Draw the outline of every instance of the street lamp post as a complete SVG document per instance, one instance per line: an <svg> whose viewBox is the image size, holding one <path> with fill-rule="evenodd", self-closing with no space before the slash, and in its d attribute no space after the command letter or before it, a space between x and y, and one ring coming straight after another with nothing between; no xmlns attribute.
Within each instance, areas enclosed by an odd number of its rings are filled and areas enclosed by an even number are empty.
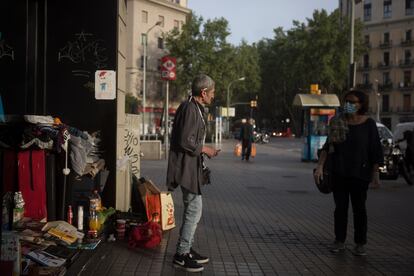
<svg viewBox="0 0 414 276"><path fill-rule="evenodd" d="M146 137L145 124L145 116L146 96L146 77L147 57L147 47L148 35L151 30L162 23L161 21L157 21L156 23L145 32L145 37L143 45L143 88L142 107L142 126L144 141Z"/></svg>
<svg viewBox="0 0 414 276"><path fill-rule="evenodd" d="M229 116L230 98L230 88L232 84L238 81L244 81L245 79L245 77L241 77L237 79L230 82L227 88L227 102L226 100L227 108L226 116L227 122L227 133L229 134L230 131L229 126L230 126L229 121Z"/></svg>
<svg viewBox="0 0 414 276"><path fill-rule="evenodd" d="M376 100L377 107L376 108L376 121L379 122L380 122L380 97L381 93L380 95L378 80L375 80L376 85L376 89L374 89L375 96Z"/></svg>
<svg viewBox="0 0 414 276"><path fill-rule="evenodd" d="M355 80L355 76L354 59L354 39L355 11L355 0L351 0L350 3L350 23L351 27L350 44L350 68L349 73L350 71L349 80L349 89L353 88Z"/></svg>
<svg viewBox="0 0 414 276"><path fill-rule="evenodd" d="M356 65L354 61L354 42L355 22L355 5L360 3L363 1L361 0L352 0L349 2L350 18L350 64L349 69L350 67L349 74L349 78L348 83L349 89L352 89L355 85L355 75Z"/></svg>

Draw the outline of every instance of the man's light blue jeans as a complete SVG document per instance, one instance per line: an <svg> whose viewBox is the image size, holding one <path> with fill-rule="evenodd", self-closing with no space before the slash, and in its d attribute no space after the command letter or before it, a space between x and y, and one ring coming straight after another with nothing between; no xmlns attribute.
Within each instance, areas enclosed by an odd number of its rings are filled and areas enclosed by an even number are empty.
<svg viewBox="0 0 414 276"><path fill-rule="evenodd" d="M183 221L180 230L180 234L177 245L177 254L185 254L189 253L194 240L194 236L197 226L197 225L201 218L202 212L202 195L194 194L183 188L182 189L184 208Z"/></svg>

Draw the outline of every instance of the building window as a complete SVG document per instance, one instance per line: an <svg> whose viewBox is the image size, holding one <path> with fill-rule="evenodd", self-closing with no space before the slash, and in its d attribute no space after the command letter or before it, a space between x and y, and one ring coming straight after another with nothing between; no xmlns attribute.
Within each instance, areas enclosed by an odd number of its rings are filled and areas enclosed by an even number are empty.
<svg viewBox="0 0 414 276"><path fill-rule="evenodd" d="M388 52L384 52L383 55L383 62L385 66L389 66L390 64L390 53Z"/></svg>
<svg viewBox="0 0 414 276"><path fill-rule="evenodd" d="M364 68L368 68L369 66L369 55L367 54L366 53L363 57L363 66Z"/></svg>
<svg viewBox="0 0 414 276"><path fill-rule="evenodd" d="M390 41L390 36L389 32L385 32L387 33L384 33L384 44L388 44Z"/></svg>
<svg viewBox="0 0 414 276"><path fill-rule="evenodd" d="M371 19L372 9L371 0L367 0L365 1L364 2L364 21L370 21Z"/></svg>
<svg viewBox="0 0 414 276"><path fill-rule="evenodd" d="M174 28L179 29L179 21L178 20L174 20Z"/></svg>
<svg viewBox="0 0 414 276"><path fill-rule="evenodd" d="M405 3L406 3L406 7L405 12L406 10L406 15L413 15L414 13L414 0L406 0Z"/></svg>
<svg viewBox="0 0 414 276"><path fill-rule="evenodd" d="M141 78L140 83L140 92L139 92L142 97L143 93L143 81Z"/></svg>
<svg viewBox="0 0 414 276"><path fill-rule="evenodd" d="M141 55L140 60L140 66L142 70L144 66L144 57L145 56ZM146 62L147 64L146 65L148 69L148 55L146 58Z"/></svg>
<svg viewBox="0 0 414 276"><path fill-rule="evenodd" d="M411 71L404 71L404 87L410 86L411 84Z"/></svg>
<svg viewBox="0 0 414 276"><path fill-rule="evenodd" d="M410 112L411 106L411 95L407 94L406 93L403 97L403 111L406 112Z"/></svg>
<svg viewBox="0 0 414 276"><path fill-rule="evenodd" d="M404 55L404 60L405 64L410 64L411 60L411 50L405 50Z"/></svg>
<svg viewBox="0 0 414 276"><path fill-rule="evenodd" d="M384 72L383 75L383 85L386 85L390 83L391 82L390 79L390 73L388 72Z"/></svg>
<svg viewBox="0 0 414 276"><path fill-rule="evenodd" d="M411 41L412 37L412 30L407 30L405 34L406 41Z"/></svg>
<svg viewBox="0 0 414 276"><path fill-rule="evenodd" d="M157 70L160 71L161 71L162 63L161 59L159 59L161 58L157 59Z"/></svg>
<svg viewBox="0 0 414 276"><path fill-rule="evenodd" d="M389 112L389 95L382 95L382 111L385 112Z"/></svg>
<svg viewBox="0 0 414 276"><path fill-rule="evenodd" d="M164 39L162 38L158 38L158 48L160 49L164 49Z"/></svg>
<svg viewBox="0 0 414 276"><path fill-rule="evenodd" d="M159 15L158 20L160 23L160 25L158 26L164 27L164 16Z"/></svg>
<svg viewBox="0 0 414 276"><path fill-rule="evenodd" d="M141 43L143 46L146 42L146 35L147 34L143 33L141 35Z"/></svg>
<svg viewBox="0 0 414 276"><path fill-rule="evenodd" d="M370 36L369 35L365 35L364 38L364 42L365 46L370 48L371 46L370 40Z"/></svg>
<svg viewBox="0 0 414 276"><path fill-rule="evenodd" d="M369 74L367 73L363 73L363 77L362 75L363 79L363 83L364 85L368 85L369 83Z"/></svg>
<svg viewBox="0 0 414 276"><path fill-rule="evenodd" d="M383 4L384 18L391 18L392 14L392 0L384 0Z"/></svg>
<svg viewBox="0 0 414 276"><path fill-rule="evenodd" d="M142 11L142 23L148 23L148 12L146 11Z"/></svg>

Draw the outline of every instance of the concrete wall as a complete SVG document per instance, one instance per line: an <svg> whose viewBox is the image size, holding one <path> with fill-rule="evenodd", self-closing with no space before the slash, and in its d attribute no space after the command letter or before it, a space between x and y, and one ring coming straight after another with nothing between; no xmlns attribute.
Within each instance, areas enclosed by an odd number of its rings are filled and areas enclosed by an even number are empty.
<svg viewBox="0 0 414 276"><path fill-rule="evenodd" d="M143 155L142 158L144 160L160 160L162 157L162 152L161 141L157 140L153 140L149 141L148 140L146 141L141 141L141 151Z"/></svg>
<svg viewBox="0 0 414 276"><path fill-rule="evenodd" d="M118 36L117 66L118 64L117 81L118 86L117 93L117 120L116 149L117 163L125 157L125 133L126 125L125 104L126 82L125 71L126 73L127 23L127 8L124 0L118 0L118 16L117 20L118 32L117 38ZM129 165L120 169L117 165L116 172L116 203L115 205L117 210L128 211L130 206L131 190L131 183L129 175Z"/></svg>

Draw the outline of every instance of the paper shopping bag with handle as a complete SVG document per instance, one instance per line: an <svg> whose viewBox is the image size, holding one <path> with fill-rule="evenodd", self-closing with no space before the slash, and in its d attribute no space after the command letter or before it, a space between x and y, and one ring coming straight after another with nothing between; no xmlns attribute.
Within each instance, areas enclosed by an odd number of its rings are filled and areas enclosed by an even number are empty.
<svg viewBox="0 0 414 276"><path fill-rule="evenodd" d="M251 148L251 157L253 157L253 159L256 155L256 144L254 143L252 143Z"/></svg>
<svg viewBox="0 0 414 276"><path fill-rule="evenodd" d="M237 143L235 146L234 151L234 155L238 157L242 156L241 155L242 150L242 146L241 143Z"/></svg>
<svg viewBox="0 0 414 276"><path fill-rule="evenodd" d="M167 230L171 229L175 227L174 203L173 201L172 194L167 192L161 192L160 196L161 208L161 226L162 230Z"/></svg>

